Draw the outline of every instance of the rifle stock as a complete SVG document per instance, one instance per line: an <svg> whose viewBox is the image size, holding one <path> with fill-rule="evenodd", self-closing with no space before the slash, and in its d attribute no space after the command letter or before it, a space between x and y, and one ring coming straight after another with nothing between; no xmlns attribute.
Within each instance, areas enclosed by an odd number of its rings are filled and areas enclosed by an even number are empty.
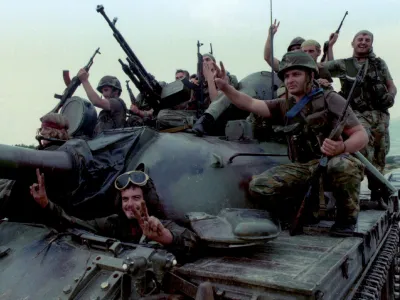
<svg viewBox="0 0 400 300"><path fill-rule="evenodd" d="M67 88L64 91L62 95L59 95L55 94L54 97L60 100L59 103L48 113L58 113L59 109L63 106L68 99L72 97L74 93L81 83L81 82L78 77L79 76L74 76L71 81L69 77L69 72L67 71L63 71L63 75L64 83L67 84ZM101 48L97 48L87 64L84 68L87 72L88 72L93 63L94 59L94 58L97 54L101 54L99 50Z"/></svg>

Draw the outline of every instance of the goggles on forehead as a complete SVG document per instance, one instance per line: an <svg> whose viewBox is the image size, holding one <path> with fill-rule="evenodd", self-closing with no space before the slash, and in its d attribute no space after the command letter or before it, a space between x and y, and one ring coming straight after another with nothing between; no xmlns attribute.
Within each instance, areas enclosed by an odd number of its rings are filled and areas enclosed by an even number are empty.
<svg viewBox="0 0 400 300"><path fill-rule="evenodd" d="M115 186L118 190L122 190L124 189L131 183L138 186L142 186L146 185L148 180L149 180L149 176L145 173L141 171L130 171L125 173L124 173L117 177L115 181Z"/></svg>

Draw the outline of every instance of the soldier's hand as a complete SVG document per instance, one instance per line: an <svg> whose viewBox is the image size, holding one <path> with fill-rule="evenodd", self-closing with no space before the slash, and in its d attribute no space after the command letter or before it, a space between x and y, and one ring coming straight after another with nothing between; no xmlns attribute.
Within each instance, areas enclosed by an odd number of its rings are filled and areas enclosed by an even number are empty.
<svg viewBox="0 0 400 300"><path fill-rule="evenodd" d="M147 207L144 201L141 204L140 208L136 207L136 209L134 209L135 215L142 230L144 235L148 238L155 241L165 245L172 243L173 238L171 232L163 226L159 219L153 216L149 216L148 213Z"/></svg>
<svg viewBox="0 0 400 300"><path fill-rule="evenodd" d="M89 76L88 72L84 69L80 69L77 75L79 79L82 83L86 81L88 81Z"/></svg>
<svg viewBox="0 0 400 300"><path fill-rule="evenodd" d="M280 24L280 23L279 21L277 25L277 21L275 18L274 22L275 23L271 25L270 28L270 33L272 28L272 35L276 35L275 34L277 31Z"/></svg>
<svg viewBox="0 0 400 300"><path fill-rule="evenodd" d="M332 33L329 38L329 47L333 47L333 46L336 42L338 38L338 34L336 33Z"/></svg>
<svg viewBox="0 0 400 300"><path fill-rule="evenodd" d="M317 80L318 84L323 87L330 87L331 84L330 83L328 80L320 78L320 79Z"/></svg>
<svg viewBox="0 0 400 300"><path fill-rule="evenodd" d="M39 169L36 169L36 172L38 183L34 183L30 188L30 192L35 201L43 208L44 208L48 205L49 201L47 197L46 188L45 190L44 173L40 174L40 173Z"/></svg>
<svg viewBox="0 0 400 300"><path fill-rule="evenodd" d="M342 137L339 137L341 138L337 141L332 140L327 138L325 139L321 148L322 153L326 155L327 156L335 156L344 152L345 150L345 146Z"/></svg>
<svg viewBox="0 0 400 300"><path fill-rule="evenodd" d="M214 79L216 71L213 67L213 66L206 62L204 62L203 65L203 71L204 77L207 81L211 80L210 81Z"/></svg>
<svg viewBox="0 0 400 300"><path fill-rule="evenodd" d="M130 108L130 112L131 111L136 114L139 114L140 110L139 109L135 104L131 104Z"/></svg>

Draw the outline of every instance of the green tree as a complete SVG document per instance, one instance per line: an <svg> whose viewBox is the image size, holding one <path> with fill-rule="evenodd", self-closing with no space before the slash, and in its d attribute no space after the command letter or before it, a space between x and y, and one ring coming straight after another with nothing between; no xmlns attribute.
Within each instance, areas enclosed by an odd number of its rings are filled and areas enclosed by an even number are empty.
<svg viewBox="0 0 400 300"><path fill-rule="evenodd" d="M32 149L36 149L36 146L32 144L32 145L21 144L17 144L14 146L28 148Z"/></svg>

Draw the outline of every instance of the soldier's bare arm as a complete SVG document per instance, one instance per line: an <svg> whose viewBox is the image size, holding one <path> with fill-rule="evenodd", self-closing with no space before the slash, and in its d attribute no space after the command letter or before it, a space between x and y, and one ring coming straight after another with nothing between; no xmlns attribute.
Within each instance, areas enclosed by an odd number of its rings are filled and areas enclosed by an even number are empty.
<svg viewBox="0 0 400 300"><path fill-rule="evenodd" d="M82 69L78 72L78 76L82 84L89 99L92 103L95 106L102 109L106 110L110 110L110 105L109 100L100 98L96 91L93 88L88 80L89 74L83 69Z"/></svg>
<svg viewBox="0 0 400 300"><path fill-rule="evenodd" d="M272 60L271 55L271 28L272 26L272 35L274 36L278 29L280 22L276 23L276 19L274 23L274 24L270 27L268 37L265 44L264 49L264 60L272 67L275 72L278 72L279 70L279 61L278 59L274 57Z"/></svg>

